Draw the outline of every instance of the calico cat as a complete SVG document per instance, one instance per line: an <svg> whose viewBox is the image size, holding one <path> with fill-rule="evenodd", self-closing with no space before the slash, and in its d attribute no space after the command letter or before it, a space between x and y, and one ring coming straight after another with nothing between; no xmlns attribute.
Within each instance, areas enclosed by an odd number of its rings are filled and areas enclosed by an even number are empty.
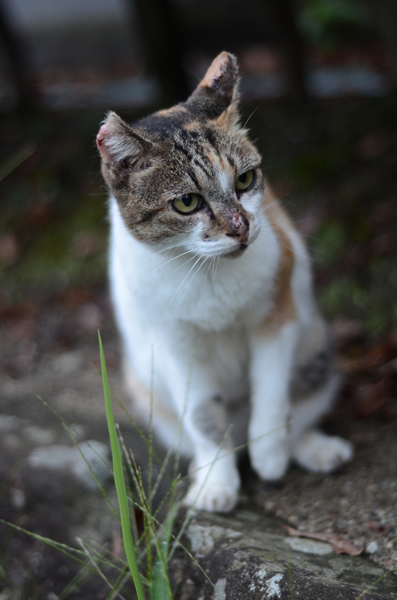
<svg viewBox="0 0 397 600"><path fill-rule="evenodd" d="M123 339L125 377L138 415L147 422L152 408L153 429L165 445L178 447L178 432L184 425L180 451L193 457L193 482L186 497L185 504L209 511L230 511L237 503L240 480L233 448L247 439L252 466L262 480L277 480L284 475L291 459L310 471L329 473L352 457L352 444L338 437L328 437L314 427L331 405L337 386L327 330L313 297L309 258L303 243L290 220L266 184L260 168L261 158L238 119L238 63L233 55L223 52L214 60L200 84L186 102L144 118L131 127L111 112L98 132L97 144L102 160L102 173L110 192L111 241L110 246L110 280L117 321Z"/></svg>

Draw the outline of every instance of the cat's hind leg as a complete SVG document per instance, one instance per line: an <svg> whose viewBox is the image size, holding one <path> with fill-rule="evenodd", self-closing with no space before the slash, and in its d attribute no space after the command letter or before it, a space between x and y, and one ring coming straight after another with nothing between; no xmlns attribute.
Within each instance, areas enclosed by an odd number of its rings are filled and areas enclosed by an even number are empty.
<svg viewBox="0 0 397 600"><path fill-rule="evenodd" d="M309 471L313 472L330 473L352 459L353 453L353 445L348 441L338 436L330 436L316 429L315 425L331 405L337 386L337 378L332 376L324 386L309 398L296 403L293 407L290 430L292 455L293 460L300 466Z"/></svg>
<svg viewBox="0 0 397 600"><path fill-rule="evenodd" d="M345 463L350 461L353 455L353 446L349 441L345 440L338 436L329 436L317 430L313 429L305 432L298 440L293 450L293 458L300 466L311 472L329 473L337 469Z"/></svg>

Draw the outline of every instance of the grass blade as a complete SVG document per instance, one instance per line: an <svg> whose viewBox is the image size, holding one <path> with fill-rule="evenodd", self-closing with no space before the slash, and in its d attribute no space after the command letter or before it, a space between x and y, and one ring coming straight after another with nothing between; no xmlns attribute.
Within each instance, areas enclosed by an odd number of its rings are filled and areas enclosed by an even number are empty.
<svg viewBox="0 0 397 600"><path fill-rule="evenodd" d="M144 600L144 592L138 567L132 535L129 508L125 483L121 454L113 413L104 354L101 337L99 331L98 332L103 383L106 411L112 454L114 478L119 503L123 542L128 564L129 566L139 600Z"/></svg>
<svg viewBox="0 0 397 600"><path fill-rule="evenodd" d="M154 600L172 600L173 598L170 585L167 567L168 561L169 550L172 534L173 525L179 508L177 504L174 504L171 509L169 514L163 526L163 533L158 545L157 552L158 553L153 572L153 576L151 588L151 598Z"/></svg>

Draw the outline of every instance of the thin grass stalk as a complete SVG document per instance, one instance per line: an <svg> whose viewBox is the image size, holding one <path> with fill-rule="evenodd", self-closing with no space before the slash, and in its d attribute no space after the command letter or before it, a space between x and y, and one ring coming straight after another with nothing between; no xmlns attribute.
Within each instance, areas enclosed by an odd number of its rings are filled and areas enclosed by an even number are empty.
<svg viewBox="0 0 397 600"><path fill-rule="evenodd" d="M148 492L147 497L149 512L151 512L152 500L152 478L153 456L153 397L154 375L154 350L152 345L151 354L151 371L150 394L150 401L149 424L149 438L148 440L149 444L148 449Z"/></svg>
<svg viewBox="0 0 397 600"><path fill-rule="evenodd" d="M106 467L111 472L110 466L96 450L88 443L86 441L83 436L73 429L65 419L50 405L42 398L39 396L36 397L52 412L59 418L73 442L79 450L83 458L93 475L96 482L100 489L102 494L117 520L120 522L120 517L115 508L111 502L106 492L103 487L98 480L93 472L91 467L82 453L79 447L76 439L73 434L73 433L80 438L81 441L87 443L87 444Z"/></svg>
<svg viewBox="0 0 397 600"><path fill-rule="evenodd" d="M353 600L360 600L372 589L382 580L392 572L392 569L390 569L387 571L374 582L370 585Z"/></svg>
<svg viewBox="0 0 397 600"><path fill-rule="evenodd" d="M130 515L123 470L120 447L118 441L115 425L112 407L105 360L101 337L98 330L104 393L107 419L109 431L112 452L114 476L117 494L119 502L122 531L123 543L127 558L128 563L137 593L138 600L145 600L141 579L138 567L131 529Z"/></svg>
<svg viewBox="0 0 397 600"><path fill-rule="evenodd" d="M119 441L122 451L127 471L129 474L137 491L139 495L138 484L131 460L130 459L124 440L118 427ZM138 527L137 525L135 511L132 511L133 516L132 521L132 530L135 546L138 547L141 541L138 531ZM130 488L130 492L133 505L133 510L136 506L140 508L139 504L134 500L133 493Z"/></svg>
<svg viewBox="0 0 397 600"><path fill-rule="evenodd" d="M143 510L144 535L146 551L147 565L147 576L150 582L152 578L153 561L152 550L152 533L150 519L151 516L144 489L141 471L138 467L137 474L138 480L140 487L140 491Z"/></svg>
<svg viewBox="0 0 397 600"><path fill-rule="evenodd" d="M57 596L58 600L66 600L70 595L70 594L74 592L77 587L88 578L92 576L91 568L82 568L78 573Z"/></svg>
<svg viewBox="0 0 397 600"><path fill-rule="evenodd" d="M114 600L117 596L119 592L119 590L123 588L124 584L127 582L130 577L130 575L128 571L128 565L126 566L127 574L126 572L122 578L121 575L120 575L114 584L114 588L107 597L106 600Z"/></svg>
<svg viewBox="0 0 397 600"><path fill-rule="evenodd" d="M82 566L87 567L86 562L78 558L71 553L74 552L79 555L85 556L83 552L79 550L66 545L67 544L60 543L35 533L29 531L15 524L6 521L0 518L0 523L8 526L20 532L28 535L39 541L44 543L56 549L63 554L72 559L76 562L80 563ZM93 571L92 567L88 567Z"/></svg>
<svg viewBox="0 0 397 600"><path fill-rule="evenodd" d="M152 502L157 492L165 472L168 464L172 455L173 450L172 445L167 451L159 472L156 478L155 484L154 484L151 495L151 498Z"/></svg>
<svg viewBox="0 0 397 600"><path fill-rule="evenodd" d="M208 575L201 566L197 560L185 546L181 543L180 539L180 535L176 536L170 531L169 534L173 541L174 545L178 545L186 554L192 561L201 572L207 580L214 590L215 586L214 584ZM151 516L153 520L159 527L163 526L155 517ZM170 560L172 556L168 556L168 563Z"/></svg>
<svg viewBox="0 0 397 600"><path fill-rule="evenodd" d="M195 352L195 339L194 341L192 350L191 359L189 365L188 375L187 379L186 386L184 401L182 413L178 426L178 436L176 450L176 455L174 465L174 475L173 479L175 480L178 474L180 461L180 448L182 439L183 431L183 423L187 409L188 399L191 384Z"/></svg>
<svg viewBox="0 0 397 600"><path fill-rule="evenodd" d="M231 426L230 425L225 434L213 461L209 465L210 467L202 484L195 500L191 508L194 508L195 503L201 492L201 491L206 483L211 472L212 468L216 461L220 458L219 454L221 451L223 446L226 442L230 434L231 430ZM177 543L181 537L186 529L189 522L189 513L187 513L184 521L182 525L181 529L176 538ZM175 542L173 546L170 553L170 560L174 554L176 547Z"/></svg>
<svg viewBox="0 0 397 600"><path fill-rule="evenodd" d="M149 449L149 442L144 433L137 423L133 418L124 405L114 392L112 390L111 394L117 404L121 409L126 417L137 432L145 444ZM153 454L154 458L159 466L161 466L162 462L161 458L158 456L153 447ZM171 481L171 477L166 473L166 477ZM101 376L99 372L95 369L96 373Z"/></svg>
<svg viewBox="0 0 397 600"><path fill-rule="evenodd" d="M110 589L113 590L114 588L113 584L111 582L101 570L99 566L96 562L94 558L91 554L81 538L77 538L77 542L79 543L83 550L89 562L93 567L96 571L97 573ZM121 600L125 600L124 597L119 594Z"/></svg>
<svg viewBox="0 0 397 600"><path fill-rule="evenodd" d="M106 491L100 482L86 457L85 456L81 448L72 434L68 426L64 424L66 431L76 447L89 470L101 492L111 509L120 524L120 518L116 510L110 500ZM94 451L88 443L87 445ZM107 465L105 466L109 466L109 470L111 471L110 467L111 466ZM96 454L97 456L101 456L97 453Z"/></svg>

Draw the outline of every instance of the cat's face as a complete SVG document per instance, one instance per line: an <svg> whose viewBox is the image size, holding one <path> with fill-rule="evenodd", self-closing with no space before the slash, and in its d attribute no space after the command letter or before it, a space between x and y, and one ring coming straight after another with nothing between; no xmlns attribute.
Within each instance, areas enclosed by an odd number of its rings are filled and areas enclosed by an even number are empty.
<svg viewBox="0 0 397 600"><path fill-rule="evenodd" d="M261 157L248 139L246 131L239 126L236 104L237 65L234 57L223 52L213 63L202 82L187 102L166 111L161 111L136 123L133 130L112 112L99 131L97 142L102 158L102 173L118 203L121 214L129 230L138 240L162 248L178 247L203 257L223 256L234 257L240 255L259 233L259 208L263 199L264 184L260 166Z"/></svg>

